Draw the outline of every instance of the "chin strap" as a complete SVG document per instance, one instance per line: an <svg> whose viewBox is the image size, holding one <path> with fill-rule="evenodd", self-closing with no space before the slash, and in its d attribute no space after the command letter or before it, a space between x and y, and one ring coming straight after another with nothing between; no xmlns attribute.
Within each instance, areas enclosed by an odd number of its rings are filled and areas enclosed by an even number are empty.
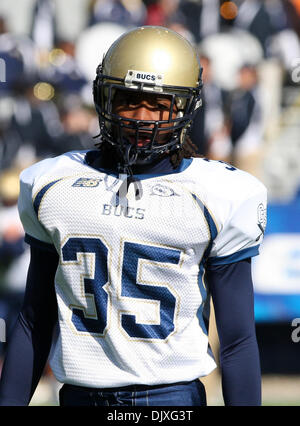
<svg viewBox="0 0 300 426"><path fill-rule="evenodd" d="M133 146L127 144L124 157L124 164L118 164L118 170L120 175L125 175L125 177L117 192L116 197L116 205L119 205L122 199L126 199L129 187L129 186L133 182L135 191L135 199L139 201L142 197L142 186L140 180L134 177L132 170L132 166L135 162L137 158L137 152L133 152Z"/></svg>

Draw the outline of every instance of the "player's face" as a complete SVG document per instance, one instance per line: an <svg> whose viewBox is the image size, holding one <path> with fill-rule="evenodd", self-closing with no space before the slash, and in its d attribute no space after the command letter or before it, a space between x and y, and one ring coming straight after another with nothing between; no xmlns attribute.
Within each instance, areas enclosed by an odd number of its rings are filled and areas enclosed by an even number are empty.
<svg viewBox="0 0 300 426"><path fill-rule="evenodd" d="M150 93L128 92L120 90L115 95L113 103L113 112L124 118L138 120L142 122L151 121L164 121L169 119L171 104L171 97L164 95ZM144 126L140 127L138 143L136 144L140 147L146 146L151 140L152 133L149 129L154 129L154 124L145 123ZM159 143L165 143L169 137L170 133L170 130L161 130L155 140ZM124 135L128 138L131 143L135 143L136 139L135 138L136 131L134 129L124 128ZM177 114L177 109L175 104L170 118L175 119ZM171 127L173 123L162 123L159 128L167 127ZM130 121L126 122L123 124L130 124ZM147 129L149 130L143 130L143 128Z"/></svg>

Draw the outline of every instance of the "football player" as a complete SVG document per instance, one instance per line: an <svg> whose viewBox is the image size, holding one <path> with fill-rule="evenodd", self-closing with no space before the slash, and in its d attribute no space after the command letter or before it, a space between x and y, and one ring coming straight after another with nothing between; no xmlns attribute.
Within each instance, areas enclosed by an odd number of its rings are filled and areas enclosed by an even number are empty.
<svg viewBox="0 0 300 426"><path fill-rule="evenodd" d="M206 405L205 389L200 379L217 367L208 342L209 305L212 297L220 343L220 361L225 405L259 405L261 401L261 383L258 347L255 332L251 270L251 257L258 254L266 221L266 188L256 178L225 163L197 157L186 135L201 102L201 68L196 51L181 35L162 27L146 26L131 30L123 35L110 47L97 71L93 89L96 110L99 116L100 138L95 150L71 152L39 162L22 172L19 209L31 253L24 304L9 342L1 380L1 405L29 405L50 352L50 365L57 380L63 384L60 393L60 405L102 405L199 406Z"/></svg>

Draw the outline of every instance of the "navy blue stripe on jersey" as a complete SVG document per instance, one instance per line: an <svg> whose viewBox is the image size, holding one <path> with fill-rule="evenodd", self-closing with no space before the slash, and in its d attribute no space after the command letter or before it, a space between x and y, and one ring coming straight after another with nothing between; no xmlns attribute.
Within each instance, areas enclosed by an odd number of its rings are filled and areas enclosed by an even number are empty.
<svg viewBox="0 0 300 426"><path fill-rule="evenodd" d="M199 265L198 284L201 296L203 301L197 312L197 317L201 328L204 334L208 335L208 322L210 306L209 299L205 285L204 281L205 269L205 264L210 252L213 242L217 235L218 231L215 223L209 211L202 201L192 192L192 197L197 203L203 214L205 218L209 229L210 237L208 245L205 251L202 259Z"/></svg>
<svg viewBox="0 0 300 426"><path fill-rule="evenodd" d="M199 266L198 283L199 289L203 300L197 312L197 317L201 328L204 334L208 336L209 323L210 313L210 303L211 297L209 287L206 282L206 275L205 262L206 258L203 256L202 260ZM208 343L207 353L214 361L215 358L211 348L209 341Z"/></svg>
<svg viewBox="0 0 300 426"><path fill-rule="evenodd" d="M56 253L56 250L54 245L49 243L44 242L33 237L28 234L25 234L25 239L24 237L25 242L29 244L31 246L33 246L40 249L52 252L52 253Z"/></svg>
<svg viewBox="0 0 300 426"><path fill-rule="evenodd" d="M204 309L207 298L207 292L204 285L204 278L205 270L203 262L201 262L199 266L198 283L199 288L202 299L202 302L197 312L197 316L199 323L200 326L202 330L205 335L208 335L208 323L209 322L205 321L204 314Z"/></svg>
<svg viewBox="0 0 300 426"><path fill-rule="evenodd" d="M234 263L239 261L245 259L253 257L257 255L259 255L259 245L257 245L252 247L241 250L230 255L219 257L212 257L208 259L208 263L211 265L220 265Z"/></svg>
<svg viewBox="0 0 300 426"><path fill-rule="evenodd" d="M62 179L58 179L56 180L51 182L46 185L36 194L33 204L34 210L38 217L39 208L42 200L47 191L56 183Z"/></svg>
<svg viewBox="0 0 300 426"><path fill-rule="evenodd" d="M193 193L191 194L203 213L209 228L210 236L210 240L203 257L204 263L207 258L208 257L214 240L218 234L218 231L215 223L208 209L207 208L199 198Z"/></svg>
<svg viewBox="0 0 300 426"><path fill-rule="evenodd" d="M206 249L203 257L204 261L207 259L211 250L212 246L214 240L218 234L217 228L214 221L207 208L204 205L204 209L203 212L209 227L210 233L210 241L207 248Z"/></svg>

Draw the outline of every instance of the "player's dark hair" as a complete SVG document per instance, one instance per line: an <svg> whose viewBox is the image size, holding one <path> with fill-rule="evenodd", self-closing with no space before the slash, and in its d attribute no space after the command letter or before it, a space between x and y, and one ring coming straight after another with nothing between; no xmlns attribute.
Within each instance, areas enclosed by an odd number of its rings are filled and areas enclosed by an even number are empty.
<svg viewBox="0 0 300 426"><path fill-rule="evenodd" d="M186 136L184 141L180 149L176 150L175 152L170 155L170 160L173 167L176 168L179 166L183 158L202 157L199 153L198 150L197 146L194 144L189 136Z"/></svg>

